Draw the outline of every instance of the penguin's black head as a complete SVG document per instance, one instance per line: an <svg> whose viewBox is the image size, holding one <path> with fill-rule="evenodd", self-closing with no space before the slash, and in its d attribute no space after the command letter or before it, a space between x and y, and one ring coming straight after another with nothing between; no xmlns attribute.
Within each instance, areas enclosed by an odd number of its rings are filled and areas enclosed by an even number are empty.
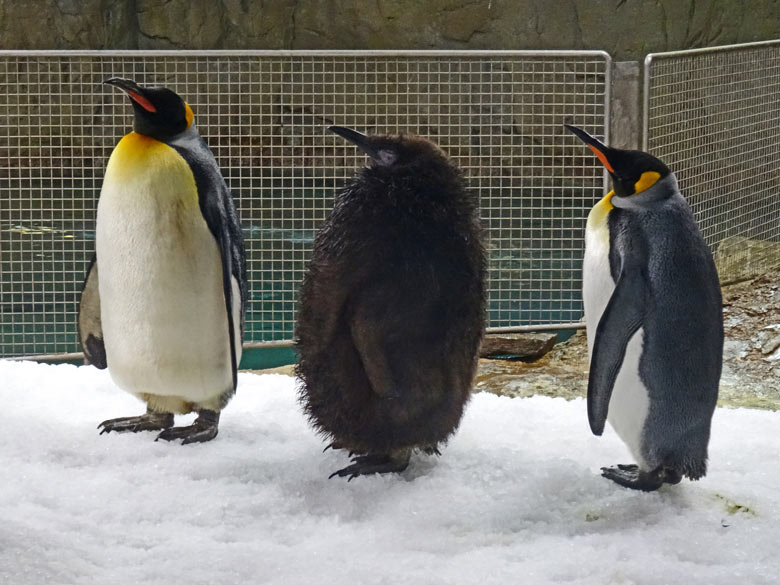
<svg viewBox="0 0 780 585"><path fill-rule="evenodd" d="M625 197L645 191L661 179L671 174L669 168L660 160L646 152L635 150L624 150L609 147L579 128L567 124L564 126L582 140L591 149L611 175L615 194L619 197Z"/></svg>
<svg viewBox="0 0 780 585"><path fill-rule="evenodd" d="M329 130L351 142L371 158L374 167L398 171L411 171L414 166L429 166L435 158L446 162L446 155L433 143L420 137L407 134L395 135L383 135L369 136L348 128L336 126L330 126Z"/></svg>
<svg viewBox="0 0 780 585"><path fill-rule="evenodd" d="M104 83L116 86L126 93L131 101L135 113L134 128L137 133L163 141L175 137L188 129L192 124L194 116L190 107L174 92L166 88L144 88L130 80L115 77L107 80Z"/></svg>

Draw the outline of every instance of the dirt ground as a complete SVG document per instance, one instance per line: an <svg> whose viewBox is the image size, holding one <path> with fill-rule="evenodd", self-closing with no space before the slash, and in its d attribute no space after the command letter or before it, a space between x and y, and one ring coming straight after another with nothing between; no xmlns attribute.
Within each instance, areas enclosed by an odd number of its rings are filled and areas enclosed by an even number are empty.
<svg viewBox="0 0 780 585"><path fill-rule="evenodd" d="M723 288L725 341L723 374L721 379L719 403L727 406L780 409L780 269L748 281L727 286ZM586 394L588 368L585 332L580 331L567 341L557 344L552 351L536 362L530 363L489 360L481 360L475 390L511 396L530 396L536 394L572 398Z"/></svg>
<svg viewBox="0 0 780 585"><path fill-rule="evenodd" d="M719 405L779 410L780 406L780 269L751 280L727 286L723 288L725 341L723 374L721 379ZM552 351L535 362L481 359L475 383L475 391L485 391L512 397L526 397L534 395L557 396L567 398L584 397L586 393L588 365L585 332L581 330L568 340L556 345ZM270 371L292 375L292 365Z"/></svg>
<svg viewBox="0 0 780 585"><path fill-rule="evenodd" d="M780 270L771 272L749 281L728 286L724 290L724 325L726 338L724 350L724 370L721 382L720 398L723 403L735 405L776 410L780 408Z"/></svg>

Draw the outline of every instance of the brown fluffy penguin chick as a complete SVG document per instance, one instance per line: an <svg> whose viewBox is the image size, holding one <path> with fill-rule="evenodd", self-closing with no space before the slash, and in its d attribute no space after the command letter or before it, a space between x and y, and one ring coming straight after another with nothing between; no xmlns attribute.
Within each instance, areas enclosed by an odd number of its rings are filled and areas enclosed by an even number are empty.
<svg viewBox="0 0 780 585"><path fill-rule="evenodd" d="M331 475L353 478L360 475L404 471L415 448L433 455L457 428L470 394L484 328L485 300L485 258L475 196L467 190L460 171L435 144L414 135L366 136L346 128L331 126L330 130L357 145L371 160L337 196L332 214L317 234L310 266L301 286L296 334L301 402L314 427L332 440L331 446L345 449L356 455L349 466Z"/></svg>

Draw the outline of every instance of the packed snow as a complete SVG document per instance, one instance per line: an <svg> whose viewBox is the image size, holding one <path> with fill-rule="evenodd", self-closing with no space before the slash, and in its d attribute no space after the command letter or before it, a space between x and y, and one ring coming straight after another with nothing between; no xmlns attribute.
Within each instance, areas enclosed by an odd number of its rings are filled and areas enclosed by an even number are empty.
<svg viewBox="0 0 780 585"><path fill-rule="evenodd" d="M472 398L460 429L439 458L418 455L401 475L362 477L349 482L327 475L349 463L344 452L322 451L326 443L311 431L296 401L294 378L240 373L238 394L223 412L219 436L211 443L187 445L154 441L154 433L99 435L95 426L106 418L143 413L145 405L114 386L107 372L88 367L0 361L0 486L0 583L17 585L66 584L324 584L616 584L755 585L780 583L780 414L769 411L717 409L713 425L709 476L698 482L685 481L650 494L630 491L599 477L599 466L631 461L625 448L610 429L600 438L590 436L583 401L543 398L514 399L479 393Z"/></svg>

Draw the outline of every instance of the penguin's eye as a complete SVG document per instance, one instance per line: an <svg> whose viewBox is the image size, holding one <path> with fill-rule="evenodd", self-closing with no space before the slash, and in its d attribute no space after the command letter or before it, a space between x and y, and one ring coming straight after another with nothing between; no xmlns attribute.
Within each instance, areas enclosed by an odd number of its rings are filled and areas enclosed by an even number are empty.
<svg viewBox="0 0 780 585"><path fill-rule="evenodd" d="M398 156L396 152L392 150L386 149L380 149L377 154L377 162L383 166L390 166L394 164L397 160Z"/></svg>

